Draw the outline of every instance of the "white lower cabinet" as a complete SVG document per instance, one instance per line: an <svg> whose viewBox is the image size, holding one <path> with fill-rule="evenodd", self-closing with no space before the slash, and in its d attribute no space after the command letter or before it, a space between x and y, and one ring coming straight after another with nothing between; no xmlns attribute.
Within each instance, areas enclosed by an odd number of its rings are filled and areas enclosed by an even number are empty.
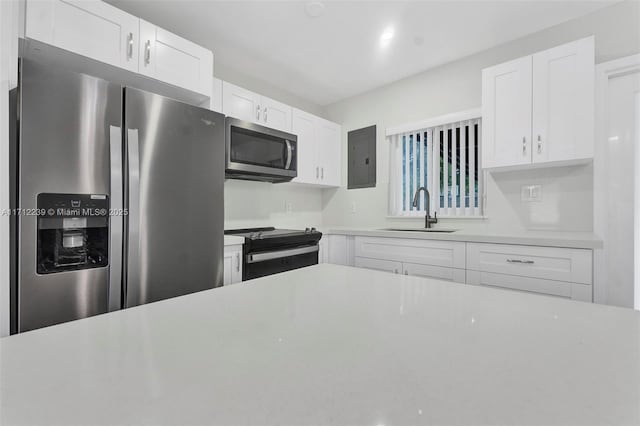
<svg viewBox="0 0 640 426"><path fill-rule="evenodd" d="M382 271L391 273L400 274L403 266L401 262L379 259L364 258L360 257L355 257L355 267L363 268Z"/></svg>
<svg viewBox="0 0 640 426"><path fill-rule="evenodd" d="M323 236L319 242L318 245L318 262L319 264L330 263L329 260L329 254L328 252L329 244L328 242L329 236Z"/></svg>
<svg viewBox="0 0 640 426"><path fill-rule="evenodd" d="M394 260L405 263L411 263L444 267L463 269L465 268L465 242L412 239L367 237L356 237L355 248L355 256L376 259Z"/></svg>
<svg viewBox="0 0 640 426"><path fill-rule="evenodd" d="M355 237L355 266L360 267L391 272L398 274L412 275L453 281L461 283L465 283L465 243L461 242L439 241L432 240L362 237Z"/></svg>
<svg viewBox="0 0 640 426"><path fill-rule="evenodd" d="M592 250L497 244L489 244L467 243L467 284L490 286L544 294L592 302Z"/></svg>
<svg viewBox="0 0 640 426"><path fill-rule="evenodd" d="M567 298L588 302L592 302L592 285L564 282L521 276L516 276L496 273L468 270L466 273L466 284L478 285L542 294Z"/></svg>
<svg viewBox="0 0 640 426"><path fill-rule="evenodd" d="M242 245L231 245L224 247L224 277L223 284L226 285L237 283L242 281Z"/></svg>
<svg viewBox="0 0 640 426"><path fill-rule="evenodd" d="M589 302L593 301L592 249L580 249L504 244L480 243L380 237L355 237L347 235L329 235L324 237L329 248L328 262L394 273L439 279L462 283L542 294Z"/></svg>
<svg viewBox="0 0 640 426"><path fill-rule="evenodd" d="M329 235L322 238L326 239L328 248L328 257L327 259L328 263L349 266L354 266L354 249L355 239L353 236L341 235Z"/></svg>
<svg viewBox="0 0 640 426"><path fill-rule="evenodd" d="M451 281L459 283L464 283L466 282L464 269L451 268L411 263L403 263L403 274L413 276L419 276L423 277L434 278Z"/></svg>

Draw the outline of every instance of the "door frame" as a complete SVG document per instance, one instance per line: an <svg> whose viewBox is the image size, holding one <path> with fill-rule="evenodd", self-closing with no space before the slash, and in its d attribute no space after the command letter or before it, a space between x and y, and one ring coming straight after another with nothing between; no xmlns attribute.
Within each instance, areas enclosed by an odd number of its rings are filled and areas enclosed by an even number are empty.
<svg viewBox="0 0 640 426"><path fill-rule="evenodd" d="M595 139L593 172L594 186L594 224L593 229L595 234L602 239L604 244L603 248L594 250L594 292L593 297L595 303L608 304L609 287L609 282L606 270L608 210L611 206L606 203L606 188L603 177L607 175L607 152L604 141L606 136L607 123L606 112L606 101L608 93L608 81L635 71L640 72L640 53L596 65L595 80ZM635 215L640 214L636 210Z"/></svg>

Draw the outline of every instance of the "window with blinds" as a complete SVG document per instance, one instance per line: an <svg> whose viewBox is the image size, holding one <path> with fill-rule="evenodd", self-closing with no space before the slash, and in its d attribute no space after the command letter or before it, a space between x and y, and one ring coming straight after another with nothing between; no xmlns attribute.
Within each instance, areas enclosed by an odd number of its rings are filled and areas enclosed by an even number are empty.
<svg viewBox="0 0 640 426"><path fill-rule="evenodd" d="M479 150L481 133L481 118L476 118L428 128L387 135L390 145L390 189L389 208L391 216L425 216L425 191L420 192L417 208L412 205L417 188L424 187L430 192L430 211L432 215L436 212L441 217L467 217L482 216L482 177Z"/></svg>

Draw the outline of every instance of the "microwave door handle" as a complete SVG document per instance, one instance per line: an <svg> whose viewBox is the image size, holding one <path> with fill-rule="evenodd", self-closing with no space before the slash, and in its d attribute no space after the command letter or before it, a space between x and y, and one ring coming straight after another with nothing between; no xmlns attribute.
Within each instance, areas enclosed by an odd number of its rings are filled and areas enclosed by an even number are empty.
<svg viewBox="0 0 640 426"><path fill-rule="evenodd" d="M292 159L292 153L293 155L291 143L289 140L285 140L287 149L287 159L285 167L286 170L289 170L291 165Z"/></svg>

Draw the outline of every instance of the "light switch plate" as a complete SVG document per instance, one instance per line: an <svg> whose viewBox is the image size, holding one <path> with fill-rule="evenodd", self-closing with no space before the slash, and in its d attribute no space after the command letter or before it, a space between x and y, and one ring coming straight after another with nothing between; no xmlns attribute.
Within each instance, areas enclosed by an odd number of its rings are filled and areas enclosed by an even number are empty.
<svg viewBox="0 0 640 426"><path fill-rule="evenodd" d="M538 202L542 201L542 185L525 185L521 187L521 202Z"/></svg>

